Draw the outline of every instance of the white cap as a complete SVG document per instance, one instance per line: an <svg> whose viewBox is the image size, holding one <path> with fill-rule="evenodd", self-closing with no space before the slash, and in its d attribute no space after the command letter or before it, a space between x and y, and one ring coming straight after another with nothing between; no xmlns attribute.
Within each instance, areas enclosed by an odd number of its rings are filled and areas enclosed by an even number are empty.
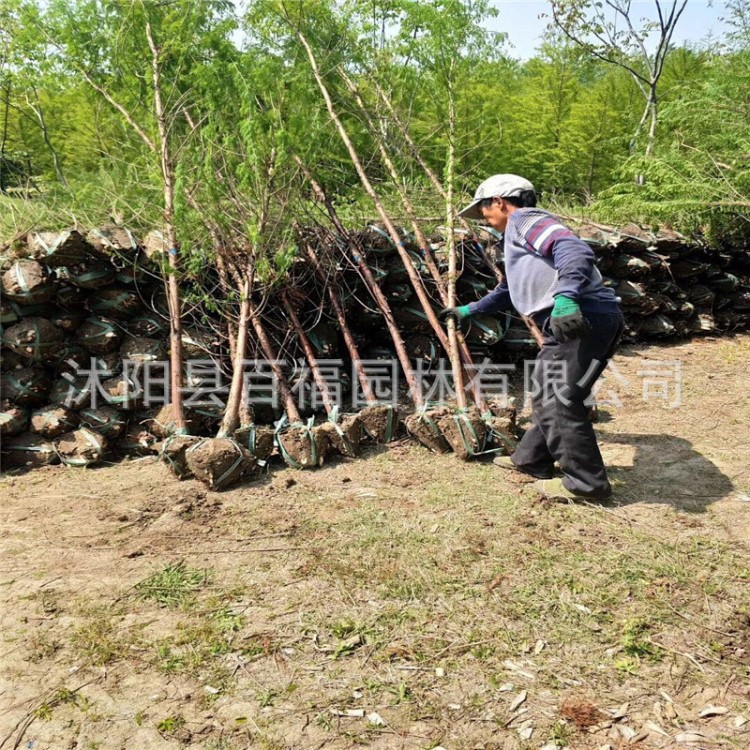
<svg viewBox="0 0 750 750"><path fill-rule="evenodd" d="M501 197L519 197L523 192L535 190L533 184L524 178L513 174L500 174L491 176L480 184L475 193L473 202L459 212L459 216L470 219L481 219L482 215L479 206L480 201L488 198Z"/></svg>

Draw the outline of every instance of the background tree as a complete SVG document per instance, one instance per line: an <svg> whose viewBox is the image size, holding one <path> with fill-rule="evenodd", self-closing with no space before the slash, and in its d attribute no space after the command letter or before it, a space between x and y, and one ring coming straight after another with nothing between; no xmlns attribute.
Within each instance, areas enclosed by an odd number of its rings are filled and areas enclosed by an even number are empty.
<svg viewBox="0 0 750 750"><path fill-rule="evenodd" d="M658 21L637 21L631 0L550 0L553 20L565 36L601 61L620 67L628 72L645 99L643 113L631 141L631 153L635 153L641 133L648 121L649 125L645 154L650 157L654 148L659 110L659 85L672 45L672 38L678 22L687 5L687 0L653 0ZM653 53L650 49L654 33L656 37Z"/></svg>

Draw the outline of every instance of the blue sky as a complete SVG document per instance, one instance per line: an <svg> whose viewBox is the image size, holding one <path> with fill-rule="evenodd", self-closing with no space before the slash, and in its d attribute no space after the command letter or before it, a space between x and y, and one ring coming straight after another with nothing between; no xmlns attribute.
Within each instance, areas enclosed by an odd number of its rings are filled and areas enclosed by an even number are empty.
<svg viewBox="0 0 750 750"><path fill-rule="evenodd" d="M508 35L508 42L513 45L509 50L510 56L525 60L533 55L549 19L539 19L540 14L549 13L549 3L545 0L492 0L493 5L499 10L499 16L490 24L493 30L502 31ZM727 28L719 19L724 13L724 1L716 0L712 3L707 0L690 0L678 24L674 38L675 43L692 42L703 42L710 38L721 40ZM635 16L653 18L654 0L633 0L632 5Z"/></svg>

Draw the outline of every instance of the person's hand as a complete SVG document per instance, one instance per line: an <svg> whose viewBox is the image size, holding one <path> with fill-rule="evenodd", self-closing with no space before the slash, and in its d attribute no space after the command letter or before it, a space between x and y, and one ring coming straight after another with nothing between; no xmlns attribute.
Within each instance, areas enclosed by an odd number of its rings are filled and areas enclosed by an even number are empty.
<svg viewBox="0 0 750 750"><path fill-rule="evenodd" d="M464 306L451 307L447 307L443 309L438 313L438 317L441 321L445 321L451 315L455 317L458 321L471 316L470 305L462 305Z"/></svg>
<svg viewBox="0 0 750 750"><path fill-rule="evenodd" d="M562 343L579 337L586 331L590 329L590 324L581 311L578 302L572 298L561 295L555 298L555 302L550 319L550 327L555 340Z"/></svg>

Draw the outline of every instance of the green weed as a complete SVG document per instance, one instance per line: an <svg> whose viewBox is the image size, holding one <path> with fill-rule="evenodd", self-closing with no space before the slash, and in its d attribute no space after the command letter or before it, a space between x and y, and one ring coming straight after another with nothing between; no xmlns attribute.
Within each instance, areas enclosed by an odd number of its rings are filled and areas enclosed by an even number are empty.
<svg viewBox="0 0 750 750"><path fill-rule="evenodd" d="M159 606L174 608L183 607L193 600L194 594L202 588L208 581L208 571L190 568L181 563L167 565L163 570L150 576L136 585L136 589L141 599L156 602Z"/></svg>
<svg viewBox="0 0 750 750"><path fill-rule="evenodd" d="M186 721L181 715L171 715L166 717L157 723L156 727L159 732L163 734L169 735L173 734L186 725Z"/></svg>

